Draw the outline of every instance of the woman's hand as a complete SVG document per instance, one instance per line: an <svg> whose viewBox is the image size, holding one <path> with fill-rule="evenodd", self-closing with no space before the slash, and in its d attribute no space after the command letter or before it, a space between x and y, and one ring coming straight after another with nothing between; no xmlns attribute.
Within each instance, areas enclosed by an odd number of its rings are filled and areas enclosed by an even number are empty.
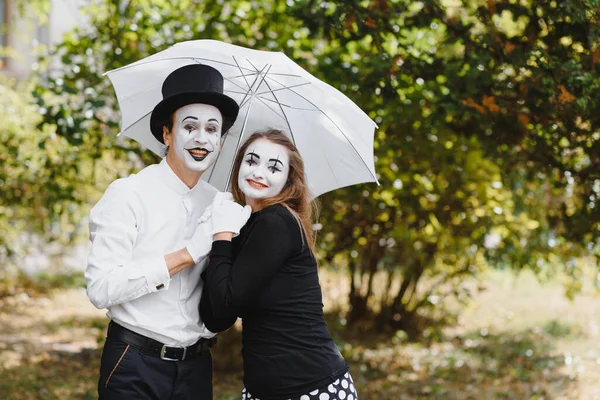
<svg viewBox="0 0 600 400"><path fill-rule="evenodd" d="M250 205L242 206L231 199L231 194L221 192L216 194L211 206L212 210L211 216L212 222L212 231L215 236L220 233L227 233L232 236L238 234L249 218L252 212Z"/></svg>

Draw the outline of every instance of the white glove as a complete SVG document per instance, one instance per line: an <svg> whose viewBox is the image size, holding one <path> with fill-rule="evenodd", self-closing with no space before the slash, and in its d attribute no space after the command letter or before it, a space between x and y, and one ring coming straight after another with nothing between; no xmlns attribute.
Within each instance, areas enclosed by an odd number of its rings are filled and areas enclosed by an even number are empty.
<svg viewBox="0 0 600 400"><path fill-rule="evenodd" d="M245 224L253 211L249 205L243 206L231 200L229 193L220 192L216 194L212 204L212 213L211 217L212 221L212 233L230 232L235 235L239 234L240 230Z"/></svg>
<svg viewBox="0 0 600 400"><path fill-rule="evenodd" d="M212 202L205 210L201 217L197 220L198 223L202 223L207 221L211 218L212 214ZM229 192L220 192L222 197L222 201L224 199L232 200L233 202L233 195Z"/></svg>
<svg viewBox="0 0 600 400"><path fill-rule="evenodd" d="M208 255L211 249L213 240L212 225L210 217L207 221L198 224L192 236L186 244L186 248L193 260L195 264L199 263L204 257Z"/></svg>
<svg viewBox="0 0 600 400"><path fill-rule="evenodd" d="M211 219L212 213L212 202L205 210L203 214L202 214L200 218L198 218L197 223L202 223L206 222Z"/></svg>

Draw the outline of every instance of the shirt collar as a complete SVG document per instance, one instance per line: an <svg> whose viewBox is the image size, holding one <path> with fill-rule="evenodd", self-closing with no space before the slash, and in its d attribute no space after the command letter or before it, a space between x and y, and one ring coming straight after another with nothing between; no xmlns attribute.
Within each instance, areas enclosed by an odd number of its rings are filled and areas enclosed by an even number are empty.
<svg viewBox="0 0 600 400"><path fill-rule="evenodd" d="M159 168L161 172L161 176L165 184L175 192L180 195L185 195L196 190L199 186L200 188L203 184L202 179L199 179L198 183L191 189L179 178L171 168L167 162L165 156L159 164Z"/></svg>

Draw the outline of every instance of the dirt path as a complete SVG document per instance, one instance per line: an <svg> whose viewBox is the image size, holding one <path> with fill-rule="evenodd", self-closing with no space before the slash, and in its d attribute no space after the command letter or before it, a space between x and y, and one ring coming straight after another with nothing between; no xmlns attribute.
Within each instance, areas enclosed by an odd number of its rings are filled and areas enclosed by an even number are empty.
<svg viewBox="0 0 600 400"><path fill-rule="evenodd" d="M19 365L25 361L34 361L45 353L56 351L77 353L84 349L96 349L105 324L105 311L97 310L88 300L83 289L71 289L55 294L49 298L41 297L30 297L25 293L0 299L0 361L5 369Z"/></svg>

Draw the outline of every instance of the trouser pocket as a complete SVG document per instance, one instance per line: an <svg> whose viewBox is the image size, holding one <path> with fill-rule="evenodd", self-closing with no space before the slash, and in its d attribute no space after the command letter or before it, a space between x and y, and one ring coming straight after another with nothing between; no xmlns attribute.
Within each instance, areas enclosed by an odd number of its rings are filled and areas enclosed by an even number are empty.
<svg viewBox="0 0 600 400"><path fill-rule="evenodd" d="M100 368L100 376L98 384L99 393L109 387L110 383L116 379L121 371L124 369L124 366L128 353L133 350L129 344L109 338L105 343L102 356Z"/></svg>

